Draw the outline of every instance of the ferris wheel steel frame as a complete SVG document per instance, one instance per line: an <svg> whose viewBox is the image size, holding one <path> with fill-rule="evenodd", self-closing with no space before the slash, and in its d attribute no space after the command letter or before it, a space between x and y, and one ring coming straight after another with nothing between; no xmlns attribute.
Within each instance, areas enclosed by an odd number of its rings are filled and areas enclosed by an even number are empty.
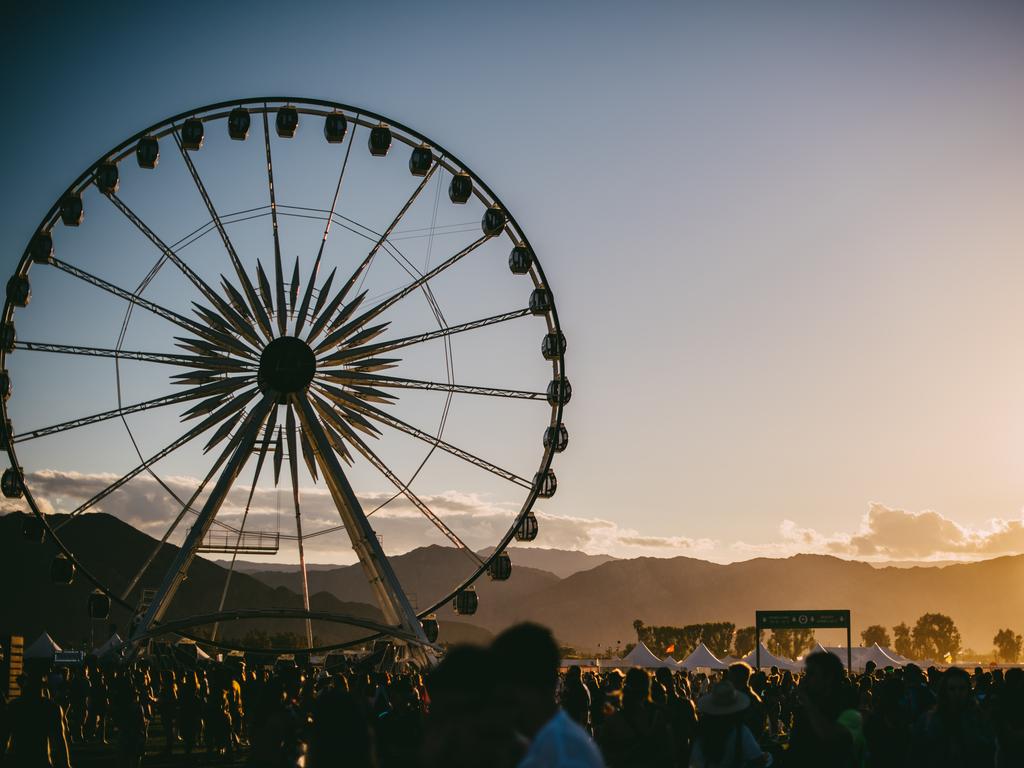
<svg viewBox="0 0 1024 768"><path fill-rule="evenodd" d="M131 642L137 645L150 638L169 633L190 637L216 647L235 650L249 650L246 646L221 639L211 640L189 631L206 624L235 619L278 618L305 619L307 626L308 648L277 648L274 652L327 651L383 637L391 637L407 645L414 660L426 664L425 650L432 645L425 636L420 620L436 611L481 577L511 542L520 526L532 511L540 491L540 479L549 474L554 454L562 450L545 442L541 461L533 482L498 467L441 439L409 424L368 401L339 401L337 394L318 384L316 397L295 393L282 393L259 385L263 397L253 406L251 397L243 399L246 389L252 387L250 369L223 362L224 368L217 368L217 354L208 352L211 345L230 352L234 358L254 362L261 361L267 346L286 335L287 311L277 226L278 205L275 198L268 117L284 108L293 108L297 115L324 117L341 112L349 123L345 160L330 210L308 209L328 214L324 237L297 316L295 336L299 336L307 321L321 326L307 335L311 342L329 323L331 332L314 347L315 353L332 353L323 360L338 368L353 357L352 347L373 353L361 359L374 360L376 355L439 338L447 339L455 334L531 315L543 314L549 336L554 335L561 347L554 356L544 356L552 365L553 383L566 386L564 341L553 297L539 260L526 235L512 214L479 175L445 148L408 126L371 111L328 100L293 97L270 96L220 102L180 113L136 133L99 158L76 178L35 228L13 275L26 279L34 262L31 248L38 233L48 233L61 219L61 201L67 195L79 195L93 184L163 253L147 281L165 260L170 260L214 308L206 314L197 312L204 324L170 311L140 296L148 283L144 281L134 293L53 257L49 264L128 302L128 306L118 349L46 342L13 340L9 347L0 345L0 370L6 371L9 354L18 350L112 358L118 366L121 359L187 367L198 366L191 388L177 394L142 402L20 434L4 428L3 439L12 466L20 475L23 495L33 514L42 522L48 539L75 565L78 573L109 597L112 602L129 611L135 608L127 598L146 568L139 572L124 594L116 592L86 568L58 534L60 528L144 471L149 473L179 502L183 501L150 469L153 464L201 434L221 425L207 449L228 438L226 447L191 500L183 503L178 518L154 551L154 558L186 513L197 514L192 505L214 473L224 467L166 574L155 598L131 634ZM312 451L347 531L386 620L383 624L358 617L310 610L307 588L304 584L304 609L224 609L222 598L221 609L215 613L164 621L163 616L187 572L205 533L215 521L217 512L253 452L262 441L253 489L273 435L260 433L279 405L286 401L290 418L294 412L302 426L299 437L312 443ZM350 441L339 423L326 418L325 408L343 411L358 429L361 422L383 424L417 438L431 446L431 453L438 448L527 489L527 497L511 526L488 556L481 558L462 544L475 561L471 574L438 601L418 613L413 610L340 464L337 438L340 434L375 467L373 451L355 434ZM335 209L357 126L372 130L379 125L389 126L393 139L409 147L427 147L431 154L430 170L388 228L380 235L370 252L331 303L325 301L333 274L320 288L316 301L320 316L308 316L318 269L331 224L343 219ZM192 149L181 144L185 120L200 120L204 124L225 121L237 107L244 107L252 117L262 116L266 145L275 253L277 295L263 303L260 295L266 287L262 265L257 265L257 279L253 279L241 264L224 226L243 220L237 217L266 207L222 215L218 214L189 156ZM528 272L535 290L545 291L548 305L541 313L523 308L451 326L444 323L439 329L397 339L374 342L378 329L367 325L406 295L428 284L431 279L459 261L485 242L507 234L513 243L525 245L532 257ZM504 215L503 225L497 234L480 238L359 315L361 297L342 304L379 250L389 246L389 237L433 174L440 168L453 175L465 172L472 180L472 195L487 209L497 206ZM82 505L58 525L53 525L41 511L17 458L16 443L88 424L121 417L141 461L139 465ZM168 136L174 139L211 216L210 220L173 246L168 246L112 191L101 189L96 178L97 170L105 163L117 163L130 156L142 138L152 137L158 140ZM181 437L148 458L143 457L124 416L139 410L190 401L200 401L190 409L201 421ZM131 313L135 307L140 307L166 319L195 336L192 354L152 353L120 349ZM221 294L196 275L174 251L186 238L202 236L216 230L222 238L241 288L240 292L225 279ZM362 383L342 370L338 382L349 389L367 384L377 393L376 387L407 388L447 392L449 400L454 393L535 400L546 398L544 393L426 381L374 374ZM314 646L309 623L313 620L340 623L371 631L370 635L348 642ZM548 395L551 411L549 428L561 429L565 399L560 395L553 400ZM13 333L15 311L25 305L14 302L8 293L2 316L2 328ZM394 498L403 493L421 512L428 507L398 481L399 489ZM299 288L293 279L290 285L291 313L295 317ZM272 300L275 307L279 334L275 335L266 308ZM9 423L6 398L0 401L0 417L5 425ZM293 447L289 461L294 474L297 458ZM275 455L275 476L279 471L280 453ZM353 309L339 323L345 308L353 304ZM241 536L244 523L241 530L224 525ZM296 495L296 515L299 526L298 500ZM302 536L300 527L298 538L301 553ZM314 466L309 466L310 474L315 478ZM302 574L304 582L306 571L303 560ZM293 490L297 495L297 484L293 479ZM337 528L329 528L318 533L327 533ZM281 432L278 426L278 452ZM232 373L244 373L229 379ZM209 373L218 372L222 379Z"/></svg>

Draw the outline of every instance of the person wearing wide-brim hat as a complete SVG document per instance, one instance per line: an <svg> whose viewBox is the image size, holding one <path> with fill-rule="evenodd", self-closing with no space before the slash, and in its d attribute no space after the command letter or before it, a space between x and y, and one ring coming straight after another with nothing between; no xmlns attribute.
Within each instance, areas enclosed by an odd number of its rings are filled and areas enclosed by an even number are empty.
<svg viewBox="0 0 1024 768"><path fill-rule="evenodd" d="M711 691L698 699L697 706L699 715L698 734L691 754L690 765L694 768L741 768L745 766L768 766L772 764L771 755L762 751L750 730L742 721L742 714L750 705L750 697L739 691L728 680L714 684Z"/></svg>
<svg viewBox="0 0 1024 768"><path fill-rule="evenodd" d="M698 698L697 707L699 713L711 715L728 715L743 711L750 705L750 698L744 693L737 691L730 681L722 681L715 684L710 692Z"/></svg>

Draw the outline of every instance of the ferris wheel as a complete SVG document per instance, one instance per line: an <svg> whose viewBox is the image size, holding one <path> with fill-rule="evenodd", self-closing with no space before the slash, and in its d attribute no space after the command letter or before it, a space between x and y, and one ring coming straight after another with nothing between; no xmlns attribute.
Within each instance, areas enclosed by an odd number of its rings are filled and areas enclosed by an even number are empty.
<svg viewBox="0 0 1024 768"><path fill-rule="evenodd" d="M6 498L24 498L44 534L60 550L50 572L57 582L92 581L91 613L113 603L136 613L129 640L136 646L165 634L196 636L221 647L245 650L245 643L223 637L228 622L269 619L294 622L306 642L279 651L329 648L314 641L314 624L341 624L394 640L417 662L437 640L436 610L450 604L460 616L476 612L475 580L510 578L509 543L537 538L535 503L556 493L552 461L569 443L561 412L572 395L564 364L566 343L540 260L514 217L484 182L452 153L416 131L368 110L322 100L273 97L218 103L175 115L123 141L84 171L43 217L8 283L0 336L0 431L10 462L0 484ZM450 586L430 596L396 575L374 520L422 543L442 543L463 553L464 569ZM311 607L307 557L312 550L320 560L346 550L360 564L382 619ZM240 603L229 588L239 557L297 560L301 578L301 608ZM84 516L102 510L151 535L129 569L108 567L119 553L87 554L64 535ZM182 614L174 600L199 555L220 558L225 570L214 610ZM465 543L481 536L481 518L461 511L453 499L487 505L486 519L502 521L487 549ZM88 478L78 490L56 490L52 479L59 469L63 478ZM277 499L277 518L270 516L267 499Z"/></svg>

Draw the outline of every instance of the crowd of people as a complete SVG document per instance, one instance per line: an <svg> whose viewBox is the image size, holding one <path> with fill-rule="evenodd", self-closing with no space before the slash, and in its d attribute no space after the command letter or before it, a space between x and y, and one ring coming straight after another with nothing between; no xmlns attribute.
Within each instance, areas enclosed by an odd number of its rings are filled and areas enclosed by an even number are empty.
<svg viewBox="0 0 1024 768"><path fill-rule="evenodd" d="M962 768L1024 766L1024 670L886 668L849 676L838 657L824 652L808 656L803 673L755 671L741 661L722 672L570 669L560 674L558 648L548 629L525 623L502 632L489 647L453 647L433 670L385 673L354 666L337 669L286 667L247 669L241 664L213 664L199 669L157 669L144 660L110 667L97 665L24 675L22 695L0 706L0 766L73 766L77 744L107 744L113 765L137 768L157 740L165 762L227 761L262 768L321 768L328 765L361 768L516 768L702 768L915 766Z"/></svg>

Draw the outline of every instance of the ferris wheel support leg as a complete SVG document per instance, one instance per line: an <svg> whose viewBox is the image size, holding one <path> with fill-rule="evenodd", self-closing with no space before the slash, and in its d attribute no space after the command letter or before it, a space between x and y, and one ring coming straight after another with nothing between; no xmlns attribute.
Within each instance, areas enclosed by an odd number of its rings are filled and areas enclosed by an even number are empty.
<svg viewBox="0 0 1024 768"><path fill-rule="evenodd" d="M239 473L251 454L263 423L275 405L275 398L265 395L260 403L252 409L242 426L243 436L238 443L174 560L149 607L132 632L129 642L131 646L130 658L137 653L140 639L147 635L153 624L161 620L176 592L185 578L198 547L211 525Z"/></svg>
<svg viewBox="0 0 1024 768"><path fill-rule="evenodd" d="M291 397L303 428L312 445L315 456L369 583L374 592L386 623L393 625L416 637L418 642L409 645L409 654L422 669L431 665L431 659L427 652L430 643L381 546L328 440L323 428L306 396L300 393Z"/></svg>

